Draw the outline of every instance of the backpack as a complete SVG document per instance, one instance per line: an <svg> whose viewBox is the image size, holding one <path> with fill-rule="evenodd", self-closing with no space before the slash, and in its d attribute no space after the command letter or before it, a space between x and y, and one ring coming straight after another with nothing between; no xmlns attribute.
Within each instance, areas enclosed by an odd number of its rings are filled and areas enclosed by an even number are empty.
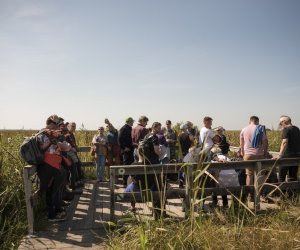
<svg viewBox="0 0 300 250"><path fill-rule="evenodd" d="M143 153L143 155L146 159L150 159L151 155L151 140L153 136L151 133L149 136L145 136L145 138L144 139L139 141L139 149L141 149Z"/></svg>
<svg viewBox="0 0 300 250"><path fill-rule="evenodd" d="M38 165L42 163L44 158L44 151L43 151L39 148L38 141L38 135L42 134L45 131L42 131L30 137L26 137L20 147L20 154L24 161L31 165Z"/></svg>

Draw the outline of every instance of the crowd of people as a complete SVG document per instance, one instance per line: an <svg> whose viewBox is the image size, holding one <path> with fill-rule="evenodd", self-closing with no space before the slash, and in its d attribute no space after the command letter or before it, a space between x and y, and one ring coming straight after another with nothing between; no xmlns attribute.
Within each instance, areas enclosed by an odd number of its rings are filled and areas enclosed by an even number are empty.
<svg viewBox="0 0 300 250"><path fill-rule="evenodd" d="M55 222L64 221L66 218L66 206L70 205L70 201L74 200L74 195L83 193L80 187L83 187L83 173L81 169L81 162L77 154L78 148L75 138L74 133L76 129L76 123L74 122L65 123L63 118L59 117L56 115L52 115L47 118L45 128L41 129L37 138L40 148L44 153L44 158L43 163L37 166L37 174L40 180L40 190L45 191L45 196L48 218L49 222Z"/></svg>
<svg viewBox="0 0 300 250"><path fill-rule="evenodd" d="M135 127L133 117L127 117L124 124L118 131L108 119L104 120L105 126L99 126L97 134L93 135L92 144L95 148L96 168L96 177L98 182L106 181L105 172L106 166L140 164L146 165L157 164L163 164L175 162L197 162L201 156L203 161L228 161L229 144L224 133L225 129L221 126L212 129L213 118L207 116L203 118L203 124L199 131L190 121L180 125L180 131L175 131L170 120L165 121L165 126L158 122L154 122L149 129L147 126L149 119L145 116L140 116ZM46 121L46 127L42 129L43 133L39 135L40 148L46 152L43 164L38 167L38 175L41 181L41 189L46 189L46 200L49 221L57 221L64 220L66 215L63 205L67 204L75 194L81 191L76 189L82 185L83 177L80 160L77 154L78 149L74 135L76 127L75 122L64 123L64 119L52 114ZM240 136L240 156L244 161L269 158L268 147L268 140L265 127L260 124L258 116L250 116L249 125L242 129ZM279 155L275 158L300 157L300 129L293 125L289 116L280 116L280 125L282 129L282 140ZM123 175L123 184L127 192L148 188L152 190L158 190L163 182L156 182L154 175L130 176ZM297 180L298 166L290 166L279 168L279 181L292 180ZM242 171L238 176L240 185L253 185L253 172L250 168L245 170L245 181L240 178ZM179 187L184 187L184 173L180 171L176 177ZM224 207L228 206L227 195L222 197ZM154 209L160 205L162 201L154 201ZM216 206L218 201L217 196L212 196L213 202ZM220 173L213 172L211 174L218 180ZM128 184L128 178L132 181ZM135 204L132 202L133 210Z"/></svg>

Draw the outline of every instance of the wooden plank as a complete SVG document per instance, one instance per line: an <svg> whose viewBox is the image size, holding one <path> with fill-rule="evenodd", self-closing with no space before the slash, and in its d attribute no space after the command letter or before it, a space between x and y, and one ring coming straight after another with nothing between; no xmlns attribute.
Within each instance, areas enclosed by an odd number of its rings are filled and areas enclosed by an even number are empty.
<svg viewBox="0 0 300 250"><path fill-rule="evenodd" d="M262 185L261 192L271 192L275 190L273 189L277 189L274 186L278 187L281 191L292 190L300 190L300 181L292 181L290 182L272 183L266 183Z"/></svg>
<svg viewBox="0 0 300 250"><path fill-rule="evenodd" d="M85 167L92 167L90 166L95 167L96 166L96 162L94 161L89 161L87 162L80 162L83 164L80 166Z"/></svg>
<svg viewBox="0 0 300 250"><path fill-rule="evenodd" d="M114 222L115 220L115 186L116 170L114 169L110 169L110 221Z"/></svg>
<svg viewBox="0 0 300 250"><path fill-rule="evenodd" d="M37 170L37 167L34 165L28 165L23 168L27 170L26 171L27 177L25 178L29 178L35 174Z"/></svg>
<svg viewBox="0 0 300 250"><path fill-rule="evenodd" d="M192 197L193 177L193 166L188 166L187 168L187 172L185 180L185 192L186 196L184 200L185 212L185 218L189 218L188 217L190 214L191 210L190 206Z"/></svg>
<svg viewBox="0 0 300 250"><path fill-rule="evenodd" d="M126 192L119 193L115 193L114 201L119 202L129 202L134 201L142 203L145 202L151 201L160 198L161 192L157 191L143 191L139 192L124 193ZM183 189L169 189L171 190L166 190L166 198L169 199L173 199L182 198L186 196L185 194L185 190ZM148 193L148 196L146 192L150 192L151 194ZM147 200L147 197L149 197L149 200Z"/></svg>
<svg viewBox="0 0 300 250"><path fill-rule="evenodd" d="M148 174L156 174L161 172L168 173L177 173L182 167L183 163L178 163L174 164L168 164L160 165L162 164L146 165L147 166L141 165L134 165L112 166L109 167L118 171L121 169L121 171L125 171L125 174L133 175L138 174L144 174L146 168ZM197 171L198 169L202 169L208 165L210 170L219 169L217 170L236 169L255 168L256 166L257 160L250 160L246 161L242 161L222 162L205 162L198 166L196 162L187 164L193 166L193 171ZM274 166L281 166L300 165L300 158L281 158L277 160L270 159L260 160L263 168L270 168Z"/></svg>
<svg viewBox="0 0 300 250"><path fill-rule="evenodd" d="M78 147L78 152L82 152L85 153L90 152L91 146L81 146L83 147Z"/></svg>
<svg viewBox="0 0 300 250"><path fill-rule="evenodd" d="M261 174L262 164L260 161L256 163L256 168L252 169L254 170L254 208L256 214L260 209L260 182Z"/></svg>
<svg viewBox="0 0 300 250"><path fill-rule="evenodd" d="M31 200L32 188L32 184L30 178L30 170L31 172L32 168L26 168L26 166L23 170L23 175L24 187L26 204L26 208L28 225L28 233L29 235L33 235L34 231L33 224L34 226L34 220L33 209Z"/></svg>

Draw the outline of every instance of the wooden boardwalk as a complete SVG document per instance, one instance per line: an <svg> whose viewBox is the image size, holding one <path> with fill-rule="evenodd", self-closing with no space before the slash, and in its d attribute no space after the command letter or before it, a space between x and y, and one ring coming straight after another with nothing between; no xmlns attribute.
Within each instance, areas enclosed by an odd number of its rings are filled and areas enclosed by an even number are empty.
<svg viewBox="0 0 300 250"><path fill-rule="evenodd" d="M67 221L54 224L48 224L48 230L38 231L34 237L25 237L22 241L19 247L19 250L38 249L61 249L65 250L72 249L108 249L103 242L107 237L107 227L110 216L110 191L108 182L97 183L93 181L86 182L81 195L76 195L70 206L67 209ZM184 218L184 214L182 211L182 199L171 199L167 201L166 207L168 215L175 217ZM131 214L130 209L130 203L124 203L116 202L116 206L115 217L117 221ZM151 203L137 203L136 208L137 208L136 215L142 217L146 216L151 219ZM278 207L275 205L268 205L262 202L262 208L265 209ZM121 185L116 185L116 192L123 192ZM253 204L250 204L250 208L253 208Z"/></svg>

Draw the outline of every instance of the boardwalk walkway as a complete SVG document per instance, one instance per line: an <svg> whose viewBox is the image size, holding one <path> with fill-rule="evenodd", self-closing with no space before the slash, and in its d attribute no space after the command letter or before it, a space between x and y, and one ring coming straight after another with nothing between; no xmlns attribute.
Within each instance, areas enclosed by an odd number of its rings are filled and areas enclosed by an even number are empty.
<svg viewBox="0 0 300 250"><path fill-rule="evenodd" d="M104 214L104 209L102 209L106 202L109 202L109 183L103 183L99 184L94 181L90 181L85 184L82 195L76 195L70 206L67 209L67 221L51 225L50 223L47 231L38 231L36 237L26 237L21 243L19 247L20 250L35 249L79 249L83 248L88 249L106 249L102 243L107 234L105 221L109 218L109 214Z"/></svg>
<svg viewBox="0 0 300 250"><path fill-rule="evenodd" d="M46 230L37 232L36 237L27 237L23 239L19 247L19 250L38 249L61 249L65 250L84 249L106 249L105 245L103 242L106 237L107 239L107 227L110 216L110 191L108 182L98 183L94 181L88 181L83 189L83 193L80 195L76 195L70 206L67 209L67 221L55 224L49 224ZM184 218L184 214L182 211L182 200L180 199L167 200L167 204L166 208L169 215L175 217ZM117 220L128 215L130 206L130 203L122 203L116 202L116 208L115 215ZM150 206L151 209L151 204L139 203L136 206L137 210L136 214L139 216L151 216ZM276 205L270 205L262 204L262 209L271 208L276 208ZM124 190L121 185L117 186L116 192L120 192Z"/></svg>

